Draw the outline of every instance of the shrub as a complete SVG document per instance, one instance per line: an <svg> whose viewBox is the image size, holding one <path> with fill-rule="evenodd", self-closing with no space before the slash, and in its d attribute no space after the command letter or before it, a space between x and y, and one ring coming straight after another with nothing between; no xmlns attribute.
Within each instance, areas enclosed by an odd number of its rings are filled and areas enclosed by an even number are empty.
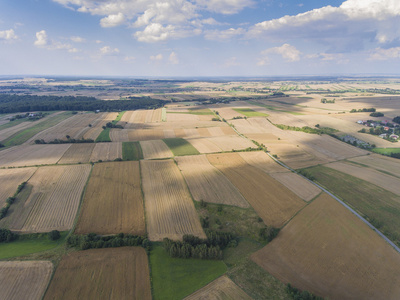
<svg viewBox="0 0 400 300"><path fill-rule="evenodd" d="M52 230L52 231L48 233L48 236L50 240L55 241L53 240L58 240L61 236L59 231L57 230Z"/></svg>

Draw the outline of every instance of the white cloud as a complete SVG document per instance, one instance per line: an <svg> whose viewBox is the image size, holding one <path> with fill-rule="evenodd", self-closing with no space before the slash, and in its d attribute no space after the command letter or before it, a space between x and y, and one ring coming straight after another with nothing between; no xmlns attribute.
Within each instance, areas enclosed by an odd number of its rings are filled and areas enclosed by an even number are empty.
<svg viewBox="0 0 400 300"><path fill-rule="evenodd" d="M162 54L158 54L154 56L150 56L150 60L153 61L161 61L163 59L163 55Z"/></svg>
<svg viewBox="0 0 400 300"><path fill-rule="evenodd" d="M269 56L272 54L280 55L286 62L292 62L299 61L301 53L298 49L293 46L289 44L284 44L284 45L267 49L261 52L262 56L258 63L258 65L264 65L269 63Z"/></svg>
<svg viewBox="0 0 400 300"><path fill-rule="evenodd" d="M193 30L180 27L177 27L173 25L169 25L165 26L159 23L153 23L145 27L144 31L138 31L133 35L138 41L150 43L155 42L165 41L169 39L175 39L190 36L196 35L201 33L200 29Z"/></svg>
<svg viewBox="0 0 400 300"><path fill-rule="evenodd" d="M4 40L9 41L18 39L18 37L15 33L13 29L9 29L9 30L0 31L0 40Z"/></svg>
<svg viewBox="0 0 400 300"><path fill-rule="evenodd" d="M395 59L400 58L400 47L395 47L387 49L378 48L374 49L369 58L369 60L384 60Z"/></svg>
<svg viewBox="0 0 400 300"><path fill-rule="evenodd" d="M201 6L212 12L220 13L225 14L233 14L237 13L246 7L250 7L253 5L253 1L249 0L196 0L196 3Z"/></svg>
<svg viewBox="0 0 400 300"><path fill-rule="evenodd" d="M224 61L224 67L240 66L240 63L238 63L237 58L238 57L231 57Z"/></svg>
<svg viewBox="0 0 400 300"><path fill-rule="evenodd" d="M137 59L135 58L137 57L131 56L125 56L124 61L128 62L132 62Z"/></svg>
<svg viewBox="0 0 400 300"><path fill-rule="evenodd" d="M100 40L96 40L95 42L96 44L100 44L104 42Z"/></svg>
<svg viewBox="0 0 400 300"><path fill-rule="evenodd" d="M100 49L100 53L103 55L114 55L119 53L120 52L118 48L114 48L114 49L109 46L105 46L101 48Z"/></svg>
<svg viewBox="0 0 400 300"><path fill-rule="evenodd" d="M242 28L238 28L236 29L234 28L229 28L231 29L223 30L209 30L205 32L205 38L209 40L227 40L244 34L245 32L246 31Z"/></svg>
<svg viewBox="0 0 400 300"><path fill-rule="evenodd" d="M35 40L34 45L38 47L42 47L46 46L48 42L47 35L45 30L40 30L42 31L36 32L36 42Z"/></svg>
<svg viewBox="0 0 400 300"><path fill-rule="evenodd" d="M67 51L71 53L77 53L81 51L76 48L71 48Z"/></svg>
<svg viewBox="0 0 400 300"><path fill-rule="evenodd" d="M84 38L77 36L73 36L69 39L72 39L70 40L76 43L82 43L86 41Z"/></svg>
<svg viewBox="0 0 400 300"><path fill-rule="evenodd" d="M179 60L176 53L175 52L171 52L171 54L169 56L169 62L172 64L179 64Z"/></svg>
<svg viewBox="0 0 400 300"><path fill-rule="evenodd" d="M101 19L100 21L100 25L103 27L115 27L123 24L126 20L124 15L121 12L117 14L113 14Z"/></svg>

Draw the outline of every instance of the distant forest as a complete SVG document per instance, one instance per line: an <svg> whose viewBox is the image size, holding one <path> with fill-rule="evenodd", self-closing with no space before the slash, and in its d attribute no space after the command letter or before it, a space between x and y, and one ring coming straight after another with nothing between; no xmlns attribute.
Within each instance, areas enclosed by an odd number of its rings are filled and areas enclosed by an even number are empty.
<svg viewBox="0 0 400 300"><path fill-rule="evenodd" d="M0 113L30 112L35 111L54 111L58 110L73 111L97 111L95 110L106 111L133 110L140 109L152 109L164 106L163 105L164 101L150 98L151 97L144 97L125 100L116 100L108 101L96 99L95 97L88 97L80 96L76 97L72 96L47 96L25 95L0 94Z"/></svg>

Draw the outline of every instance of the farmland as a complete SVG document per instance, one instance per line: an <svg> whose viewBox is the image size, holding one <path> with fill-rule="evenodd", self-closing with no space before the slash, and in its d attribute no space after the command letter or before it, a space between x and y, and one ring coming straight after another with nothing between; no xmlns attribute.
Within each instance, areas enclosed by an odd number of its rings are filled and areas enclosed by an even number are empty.
<svg viewBox="0 0 400 300"><path fill-rule="evenodd" d="M139 162L131 161L133 162L115 162L96 164L93 169L84 197L81 212L75 232L78 234L85 234L93 232L100 234L116 234L121 232L138 235L145 235L145 226L143 202L140 184L140 177Z"/></svg>
<svg viewBox="0 0 400 300"><path fill-rule="evenodd" d="M114 160L118 158L122 158L122 143L117 143L113 142L115 143L96 143L94 147L90 157L90 161L110 161Z"/></svg>
<svg viewBox="0 0 400 300"><path fill-rule="evenodd" d="M87 144L72 144L64 154L58 162L58 164L68 164L85 163L89 162L93 150L95 146L95 144L89 143Z"/></svg>
<svg viewBox="0 0 400 300"><path fill-rule="evenodd" d="M199 153L195 147L194 147L188 142L184 139L180 138L167 138L169 139L164 139L164 141L168 146L171 150L174 155L177 156L190 155L194 155L199 154Z"/></svg>
<svg viewBox="0 0 400 300"><path fill-rule="evenodd" d="M22 169L0 169L0 188L1 192L0 197L0 208L4 206L7 198L13 196L16 191L18 186L23 182L27 181L34 173L38 168L24 168Z"/></svg>
<svg viewBox="0 0 400 300"><path fill-rule="evenodd" d="M53 267L52 263L48 261L2 261L0 264L0 299L42 299L52 273Z"/></svg>
<svg viewBox="0 0 400 300"><path fill-rule="evenodd" d="M172 239L182 239L183 234L191 234L205 239L205 235L202 229L191 198L179 169L172 160L157 161L143 160L141 164L144 196L145 198L146 216L147 228L150 240L155 241L160 241L165 237Z"/></svg>
<svg viewBox="0 0 400 300"><path fill-rule="evenodd" d="M143 159L143 155L141 147L139 142L123 142L122 145L122 156L123 160L138 160Z"/></svg>
<svg viewBox="0 0 400 300"><path fill-rule="evenodd" d="M57 269L46 293L44 299L129 299L152 299L151 294L149 271L147 256L144 248L134 247L122 247L124 248L104 249L93 249L85 251L73 252L65 256L61 261Z"/></svg>
<svg viewBox="0 0 400 300"><path fill-rule="evenodd" d="M171 152L169 147L161 140L155 140L151 141L144 141L140 142L140 145L142 149L144 159L166 158L172 157L173 153Z"/></svg>
<svg viewBox="0 0 400 300"><path fill-rule="evenodd" d="M251 256L254 261L283 282L289 282L299 289L313 292L318 295L335 299L346 299L350 298L371 299L377 298L396 299L400 292L400 256L382 239L356 217L328 195L323 194L303 210L280 232L279 236L264 248Z"/></svg>

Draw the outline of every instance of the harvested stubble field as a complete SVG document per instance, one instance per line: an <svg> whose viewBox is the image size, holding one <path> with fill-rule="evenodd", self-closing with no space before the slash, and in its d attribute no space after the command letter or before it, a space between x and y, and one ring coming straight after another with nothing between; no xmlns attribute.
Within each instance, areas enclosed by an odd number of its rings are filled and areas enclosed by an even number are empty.
<svg viewBox="0 0 400 300"><path fill-rule="evenodd" d="M53 264L48 261L2 261L0 264L0 299L16 300L25 299L40 300L42 298L52 274L53 268Z"/></svg>
<svg viewBox="0 0 400 300"><path fill-rule="evenodd" d="M144 159L150 159L167 158L172 157L174 156L170 149L163 141L164 140L154 140L150 141L141 141L140 143L141 149L142 147L143 155Z"/></svg>
<svg viewBox="0 0 400 300"><path fill-rule="evenodd" d="M80 234L94 233L103 234L108 234L127 233L137 235L143 235L146 233L144 216L143 199L141 189L139 162L134 161L128 162L114 162L95 164L86 190L80 215L75 233Z"/></svg>
<svg viewBox="0 0 400 300"><path fill-rule="evenodd" d="M29 166L51 164L56 164L64 154L71 145L69 144L63 144L61 145L23 145L17 146L7 149L0 151L0 167L12 167Z"/></svg>
<svg viewBox="0 0 400 300"><path fill-rule="evenodd" d="M109 136L112 142L128 142L129 140L128 134L129 130L125 129L111 129L109 133Z"/></svg>
<svg viewBox="0 0 400 300"><path fill-rule="evenodd" d="M117 124L124 126L124 128L129 129L140 128L141 126L140 124L146 123L150 123L161 122L162 113L162 109L160 108L161 109L149 110L143 110L127 111L122 117L119 123Z"/></svg>
<svg viewBox="0 0 400 300"><path fill-rule="evenodd" d="M326 194L322 194L314 201L297 215L288 225L281 230L277 238L261 250L252 255L252 259L270 273L285 283L289 282L294 286L302 290L306 290L331 299L398 299L400 294L400 256L393 248L365 224L339 203Z"/></svg>
<svg viewBox="0 0 400 300"><path fill-rule="evenodd" d="M20 168L16 169L0 169L0 210L6 203L6 198L13 196L16 191L18 186L23 182L27 181L34 173L38 168Z"/></svg>
<svg viewBox="0 0 400 300"><path fill-rule="evenodd" d="M89 162L92 152L96 144L92 143L88 143L86 144L72 144L64 154L58 162L58 164L70 164L81 163L85 163Z"/></svg>
<svg viewBox="0 0 400 300"><path fill-rule="evenodd" d="M183 235L187 234L191 234L202 238L206 238L202 228L192 200L188 191L184 180L178 168L173 160L158 161L142 160L141 165L143 188L145 200L147 228L150 240L155 241L160 241L165 237L176 240L182 239Z"/></svg>
<svg viewBox="0 0 400 300"><path fill-rule="evenodd" d="M272 159L263 151L256 151L254 152L242 152L238 153L244 161L250 165L258 168L268 173L277 172L289 172L288 170L277 163Z"/></svg>
<svg viewBox="0 0 400 300"><path fill-rule="evenodd" d="M208 299L223 300L227 299L234 300L251 300L252 298L250 297L233 282L226 276L222 276L196 292L185 298L185 300L203 300Z"/></svg>
<svg viewBox="0 0 400 300"><path fill-rule="evenodd" d="M118 142L111 142L109 143L96 143L91 154L90 159L91 162L95 162L100 160L105 161L111 161L116 159L117 158L121 158L122 160L122 143Z"/></svg>
<svg viewBox="0 0 400 300"><path fill-rule="evenodd" d="M61 231L71 229L78 209L82 192L92 167L88 165L77 165L75 166L62 166L40 167L31 178L25 188L32 188L30 195L24 199L21 199L21 203L17 202L11 206L9 213L3 220L9 224L9 229L24 232L48 232L52 230L57 230Z"/></svg>
<svg viewBox="0 0 400 300"><path fill-rule="evenodd" d="M387 174L390 174L394 176L400 177L400 160L393 158L382 156L383 155L371 154L373 155L362 156L354 158L349 159L349 161L355 162L355 163L364 165Z"/></svg>
<svg viewBox="0 0 400 300"><path fill-rule="evenodd" d="M400 196L400 188L399 190L400 182L400 178L399 178L385 174L367 167L359 166L350 163L342 162L333 162L335 163L326 164L325 166L347 174L369 182L389 191Z"/></svg>
<svg viewBox="0 0 400 300"><path fill-rule="evenodd" d="M208 139L209 138L190 138L186 140L201 153L207 153L205 154L212 153L221 152L222 150Z"/></svg>
<svg viewBox="0 0 400 300"><path fill-rule="evenodd" d="M226 154L214 154L206 155L211 164L218 168L236 187L263 220L265 224L269 226L280 227L305 205L304 201L280 183L261 170L248 164L236 153L230 153Z"/></svg>
<svg viewBox="0 0 400 300"><path fill-rule="evenodd" d="M255 145L247 139L244 138L239 136L235 136L231 136L209 137L207 139L218 147L223 151L242 150L250 147L255 147Z"/></svg>
<svg viewBox="0 0 400 300"><path fill-rule="evenodd" d="M188 185L194 200L222 204L231 205L245 208L250 206L248 203L243 197L235 186L217 169L210 164L205 155L198 156L176 157L175 159Z"/></svg>
<svg viewBox="0 0 400 300"><path fill-rule="evenodd" d="M107 124L105 123L112 122L118 115L119 114L115 112L111 112L109 113L105 113L100 117L97 119L92 123L89 123L93 126L83 134L83 139L91 139L96 140L96 139L103 130L103 128L101 128Z"/></svg>
<svg viewBox="0 0 400 300"><path fill-rule="evenodd" d="M149 269L147 255L144 249L140 247L120 247L122 248L94 249L69 253L62 259L53 277L44 298L45 299L130 299L152 300L151 291Z"/></svg>

